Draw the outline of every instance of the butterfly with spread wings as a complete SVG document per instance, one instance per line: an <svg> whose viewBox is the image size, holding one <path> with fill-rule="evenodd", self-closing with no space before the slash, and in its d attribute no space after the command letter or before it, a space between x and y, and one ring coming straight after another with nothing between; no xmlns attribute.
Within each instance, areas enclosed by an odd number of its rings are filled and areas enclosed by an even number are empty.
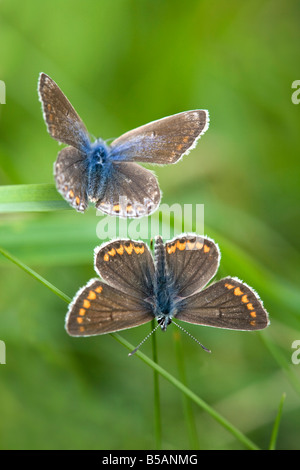
<svg viewBox="0 0 300 470"><path fill-rule="evenodd" d="M108 215L137 218L153 213L159 206L161 195L156 176L150 171L141 166L136 162L162 165L175 163L195 146L199 138L208 129L209 121L208 111L204 110L187 111L154 121L123 134L109 145L100 138L93 143L83 122L71 104L56 83L46 73L40 73L38 90L44 117L50 136L59 142L69 145L60 151L54 166L54 174L57 189L67 202L80 213L87 209L89 201L94 202L97 209Z"/></svg>
<svg viewBox="0 0 300 470"><path fill-rule="evenodd" d="M91 336L114 332L138 326L155 319L162 330L166 330L169 324L177 320L195 324L228 329L253 331L266 328L269 323L268 315L256 293L245 283L234 277L227 277L205 287L217 272L220 256L218 245L209 238L187 233L163 244L161 236L155 237L154 258L145 242L119 239L105 244L95 249L95 269L102 279L93 279L77 293L69 308L66 319L66 330L72 336Z"/></svg>

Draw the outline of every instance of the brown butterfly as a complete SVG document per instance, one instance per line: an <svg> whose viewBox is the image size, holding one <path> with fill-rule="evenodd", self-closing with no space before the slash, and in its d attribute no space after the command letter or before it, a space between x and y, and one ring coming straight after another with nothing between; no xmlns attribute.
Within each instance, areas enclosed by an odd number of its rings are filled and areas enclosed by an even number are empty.
<svg viewBox="0 0 300 470"><path fill-rule="evenodd" d="M148 247L144 242L129 240L117 240L105 244L95 249L95 270L102 279L93 279L77 293L69 308L66 319L66 330L72 336L84 336L99 335L135 327L156 319L162 330L166 330L169 324L173 323L179 326L174 320L184 321L188 323L228 329L253 331L266 328L269 323L268 315L256 293L245 283L234 277L228 277L206 286L216 274L219 265L220 255L218 246L211 238L189 234L183 235L165 243L160 236L156 237L154 251L154 260Z"/></svg>
<svg viewBox="0 0 300 470"><path fill-rule="evenodd" d="M95 203L96 208L107 214L116 216L137 218L148 215L155 211L160 204L161 194L155 174L140 166L137 162L163 165L176 163L181 157L189 152L196 144L201 135L208 129L209 119L208 111L204 110L187 111L154 121L130 131L119 137L109 145L101 139L91 142L88 132L83 122L57 84L47 74L41 73L39 79L38 91L43 110L44 119L51 137L69 146L60 151L54 166L54 173L57 189L69 204L79 212L83 212L87 209L89 200Z"/></svg>

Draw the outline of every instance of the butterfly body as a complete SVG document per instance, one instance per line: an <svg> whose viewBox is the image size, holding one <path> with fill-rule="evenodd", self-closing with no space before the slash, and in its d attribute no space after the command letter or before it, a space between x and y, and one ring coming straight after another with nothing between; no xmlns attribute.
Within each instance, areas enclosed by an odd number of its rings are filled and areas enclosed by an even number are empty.
<svg viewBox="0 0 300 470"><path fill-rule="evenodd" d="M257 294L245 283L234 277L227 277L205 287L214 276L219 266L220 256L219 248L213 240L193 234L186 234L164 243L160 236L155 238L154 259L145 242L129 240L116 240L105 244L95 249L95 270L103 280L93 279L79 291L70 305L66 320L66 330L72 336L92 336L121 330L141 325L155 319L164 331L174 319L194 324L223 328L250 331L263 329L269 325L268 315Z"/></svg>
<svg viewBox="0 0 300 470"><path fill-rule="evenodd" d="M92 143L86 127L71 104L55 82L47 74L40 74L38 91L43 110L44 119L49 133L54 139L68 145L59 154L54 166L54 175L57 189L70 205L78 211L83 212L87 209L89 201L93 201L98 209L109 215L138 218L150 214L156 210L160 203L161 195L157 180L153 173L142 167L137 163L146 163L163 165L176 163L195 146L199 138L207 129L210 121L207 110L198 110L188 111L154 121L130 131L121 136L108 145L101 138Z"/></svg>
<svg viewBox="0 0 300 470"><path fill-rule="evenodd" d="M101 139L97 139L91 146L91 150L87 155L87 173L88 177L87 194L90 201L96 202L104 196L106 187L108 177L111 172L110 170L111 164L109 160L109 149L107 145Z"/></svg>
<svg viewBox="0 0 300 470"><path fill-rule="evenodd" d="M155 256L155 266L154 285L152 302L153 312L154 316L160 324L162 330L165 331L168 325L172 322L172 318L176 315L177 311L176 304L177 302L173 279L169 272L166 260L165 249L162 239L159 235L155 241L155 246L154 250Z"/></svg>
<svg viewBox="0 0 300 470"><path fill-rule="evenodd" d="M87 159L89 162L89 166L91 171L92 171L94 166L96 165L100 165L102 166L106 164L110 159L109 158L110 154L110 150L109 148L102 139L97 139L95 142L90 145L90 150L87 154Z"/></svg>

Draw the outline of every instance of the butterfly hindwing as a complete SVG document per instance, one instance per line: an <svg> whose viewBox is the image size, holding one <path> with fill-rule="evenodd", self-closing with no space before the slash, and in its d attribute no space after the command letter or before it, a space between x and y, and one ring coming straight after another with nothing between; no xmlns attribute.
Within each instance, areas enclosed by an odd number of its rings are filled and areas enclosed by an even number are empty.
<svg viewBox="0 0 300 470"><path fill-rule="evenodd" d="M202 289L212 278L218 269L220 258L219 248L213 240L195 235L184 235L170 241L165 244L166 260L168 270L173 279L176 295L179 297L186 297Z"/></svg>
<svg viewBox="0 0 300 470"><path fill-rule="evenodd" d="M88 179L85 155L77 149L71 146L68 146L60 151L54 166L54 175L57 189L67 202L79 212L84 212L88 206L88 202L87 189Z"/></svg>
<svg viewBox="0 0 300 470"><path fill-rule="evenodd" d="M88 284L79 291L70 305L66 318L66 331L72 336L90 336L110 333L138 326L152 320L153 316L150 311L147 304L141 300L124 293L96 279L92 279Z"/></svg>
<svg viewBox="0 0 300 470"><path fill-rule="evenodd" d="M96 202L96 208L109 215L113 215L125 218L128 217L133 218L137 218L149 215L156 210L159 205L161 196L156 177L152 172L135 163L127 163L112 163L106 177L107 181L104 191Z"/></svg>
<svg viewBox="0 0 300 470"><path fill-rule="evenodd" d="M41 73L39 79L38 90L43 109L44 119L46 123L49 134L56 140L72 146L80 150L83 150L89 148L90 142L86 128L80 117L59 87L48 75Z"/></svg>
<svg viewBox="0 0 300 470"><path fill-rule="evenodd" d="M179 303L176 318L190 323L228 329L245 330L258 330L267 327L269 323L268 316L257 294L248 286L236 278L228 277L212 284L202 291L184 299Z"/></svg>
<svg viewBox="0 0 300 470"><path fill-rule="evenodd" d="M180 113L157 120L127 132L112 142L111 147L112 150L111 155L113 160L162 164L162 165L175 163L185 154L196 145L197 141L204 133L207 129L209 124L209 116L207 110L195 110Z"/></svg>
<svg viewBox="0 0 300 470"><path fill-rule="evenodd" d="M117 240L101 246L95 250L95 269L104 280L112 286L121 290L125 293L141 299L147 299L153 295L154 264L153 259L148 247L145 243L131 240Z"/></svg>

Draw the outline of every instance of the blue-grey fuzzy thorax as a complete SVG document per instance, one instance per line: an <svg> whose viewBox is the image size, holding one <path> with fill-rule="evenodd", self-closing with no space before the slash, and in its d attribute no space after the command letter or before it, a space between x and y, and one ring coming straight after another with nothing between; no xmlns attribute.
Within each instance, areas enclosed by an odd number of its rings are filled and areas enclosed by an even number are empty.
<svg viewBox="0 0 300 470"><path fill-rule="evenodd" d="M105 193L107 181L107 175L109 171L110 166L109 159L109 148L102 139L97 139L94 143L90 145L90 148L87 154L88 176L88 194L90 199L95 202L101 199Z"/></svg>

